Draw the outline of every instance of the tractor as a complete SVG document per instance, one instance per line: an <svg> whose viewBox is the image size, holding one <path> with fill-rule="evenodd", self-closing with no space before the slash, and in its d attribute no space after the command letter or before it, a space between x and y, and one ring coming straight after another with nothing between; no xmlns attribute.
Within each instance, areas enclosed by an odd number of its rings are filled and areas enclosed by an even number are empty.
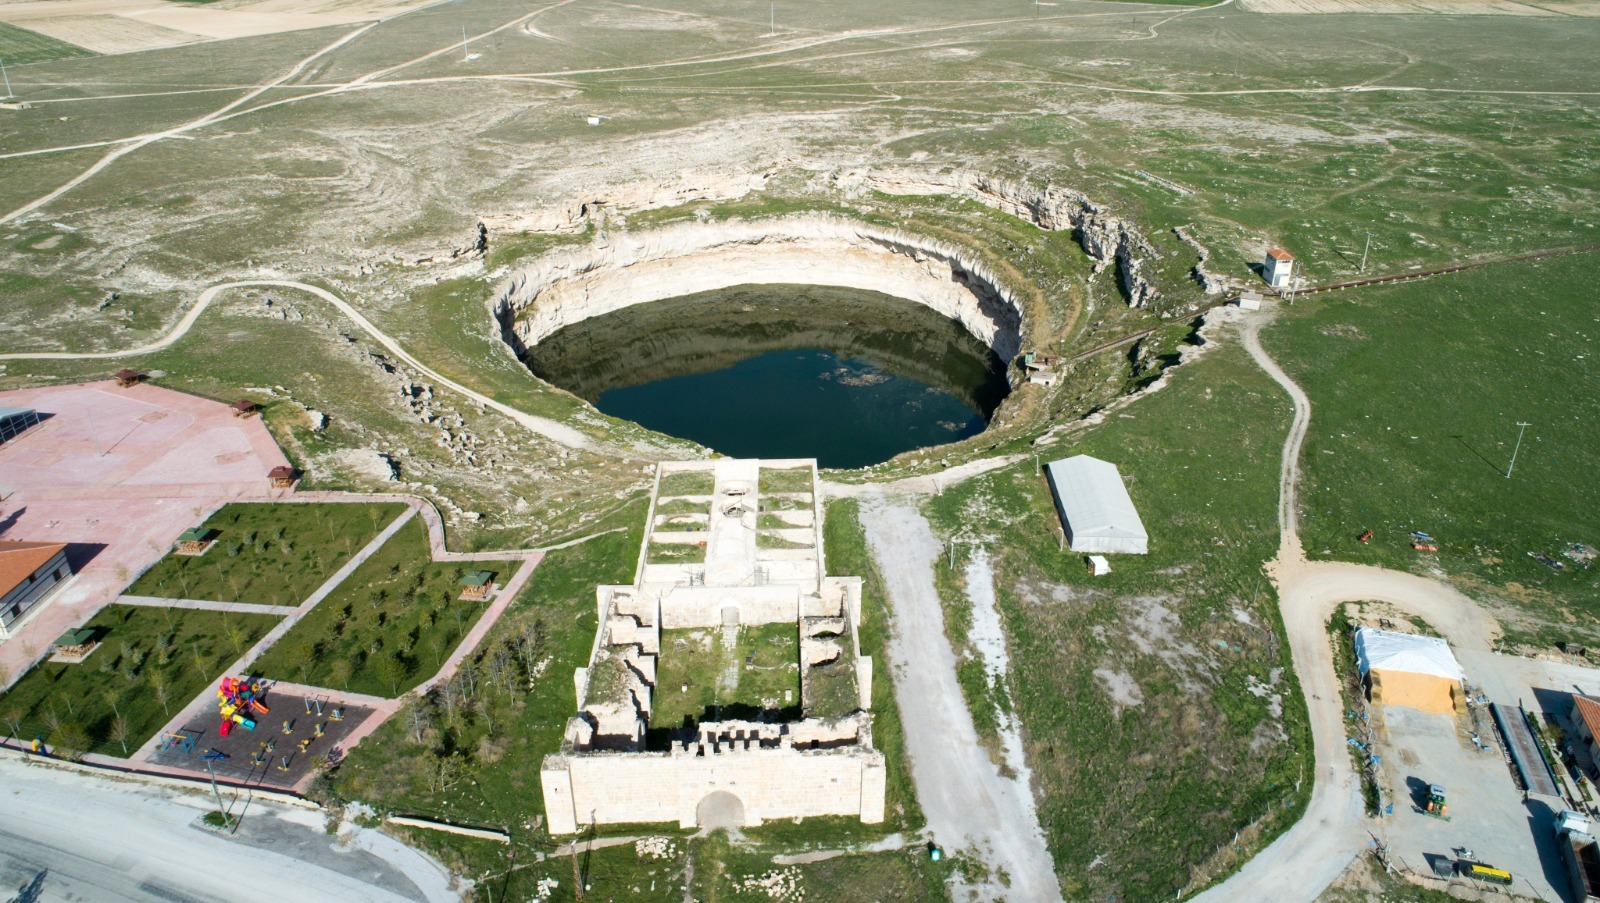
<svg viewBox="0 0 1600 903"><path fill-rule="evenodd" d="M1425 809L1426 814L1440 819L1449 820L1448 809L1446 799L1446 790L1442 785L1434 784L1428 784L1428 796Z"/></svg>

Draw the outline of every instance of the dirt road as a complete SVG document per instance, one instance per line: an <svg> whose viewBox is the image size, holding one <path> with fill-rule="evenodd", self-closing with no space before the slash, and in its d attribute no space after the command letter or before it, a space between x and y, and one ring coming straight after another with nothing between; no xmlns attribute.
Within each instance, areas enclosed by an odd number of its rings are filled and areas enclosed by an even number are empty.
<svg viewBox="0 0 1600 903"><path fill-rule="evenodd" d="M573 448L591 448L596 444L580 431L561 423L526 413L466 387L438 373L409 354L393 339L375 326L344 300L321 288L303 283L281 280L252 280L227 283L207 288L169 333L143 346L115 352L31 352L0 354L0 360L46 360L121 359L150 353L169 347L187 334L199 318L220 293L231 289L267 286L300 290L313 295L333 306L392 354L426 377L476 403L495 410L531 431Z"/></svg>
<svg viewBox="0 0 1600 903"><path fill-rule="evenodd" d="M1461 650L1489 650L1498 631L1497 623L1473 601L1447 585L1410 574L1357 564L1306 561L1298 535L1297 494L1300 452L1312 417L1309 398L1261 347L1258 333L1271 316L1253 318L1241 329L1242 344L1259 366L1291 395L1295 415L1284 446L1280 479L1280 551L1267 568L1278 588L1280 607L1294 663L1309 709L1315 752L1314 785L1308 808L1301 820L1228 880L1197 898L1208 903L1252 899L1313 902L1365 847L1377 825L1363 816L1359 781L1346 750L1343 710L1326 626L1337 606L1348 601L1378 600L1425 618Z"/></svg>
<svg viewBox="0 0 1600 903"><path fill-rule="evenodd" d="M897 701L905 727L907 749L918 798L935 841L953 851L969 852L1009 877L1009 887L993 883L964 889L978 900L1039 901L1059 900L1061 896L1027 781L1003 778L981 745L957 680L955 655L945 633L941 603L934 582L934 567L942 547L912 500L877 496L863 498L860 517L873 558L883 575L894 621L889 646Z"/></svg>

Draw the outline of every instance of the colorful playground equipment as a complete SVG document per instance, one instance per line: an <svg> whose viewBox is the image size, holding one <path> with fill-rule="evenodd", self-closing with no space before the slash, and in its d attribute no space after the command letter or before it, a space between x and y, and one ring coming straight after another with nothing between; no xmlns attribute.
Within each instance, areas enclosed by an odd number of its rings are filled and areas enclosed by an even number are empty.
<svg viewBox="0 0 1600 903"><path fill-rule="evenodd" d="M266 689L248 677L243 678L223 677L218 692L220 714L223 720L218 732L222 736L228 736L235 723L248 730L253 730L257 724L250 714L267 714L269 710L261 701Z"/></svg>

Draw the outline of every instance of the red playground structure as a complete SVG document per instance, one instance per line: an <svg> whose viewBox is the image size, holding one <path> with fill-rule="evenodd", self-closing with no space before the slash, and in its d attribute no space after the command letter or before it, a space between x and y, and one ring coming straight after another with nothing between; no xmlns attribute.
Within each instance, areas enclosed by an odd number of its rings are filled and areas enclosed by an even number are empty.
<svg viewBox="0 0 1600 903"><path fill-rule="evenodd" d="M269 710L261 701L267 691L261 684L254 682L248 677L241 678L223 677L218 692L220 713L222 721L219 731L220 736L228 736L235 723L248 730L253 730L257 724L250 714L267 714Z"/></svg>

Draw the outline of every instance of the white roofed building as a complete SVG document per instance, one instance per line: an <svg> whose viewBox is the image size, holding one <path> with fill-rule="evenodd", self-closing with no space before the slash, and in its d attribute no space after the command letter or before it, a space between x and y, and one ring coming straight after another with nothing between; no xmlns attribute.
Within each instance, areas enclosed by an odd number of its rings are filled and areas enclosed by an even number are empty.
<svg viewBox="0 0 1600 903"><path fill-rule="evenodd" d="M1070 549L1076 552L1108 554L1146 554L1148 550L1148 535L1125 487L1116 465L1087 455L1078 455L1049 463L1046 469Z"/></svg>
<svg viewBox="0 0 1600 903"><path fill-rule="evenodd" d="M1363 627L1357 630L1354 643L1358 666L1368 685L1370 700L1375 704L1407 706L1436 714L1464 710L1465 700L1462 684L1464 673L1445 640L1436 638Z"/></svg>

